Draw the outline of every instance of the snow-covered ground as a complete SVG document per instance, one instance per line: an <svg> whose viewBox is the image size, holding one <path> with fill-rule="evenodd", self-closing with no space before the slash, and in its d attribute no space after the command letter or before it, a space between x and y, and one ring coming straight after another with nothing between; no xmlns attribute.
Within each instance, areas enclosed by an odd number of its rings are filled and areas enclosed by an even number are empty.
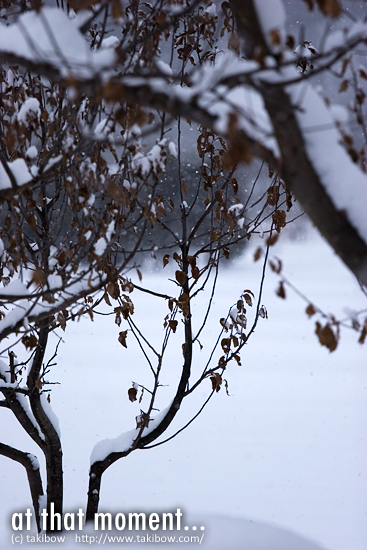
<svg viewBox="0 0 367 550"><path fill-rule="evenodd" d="M367 403L366 348L357 343L358 333L344 330L337 350L333 354L320 345L314 332L315 319L306 317L304 301L288 290L286 301L276 297L277 278L269 269L262 302L267 308L269 319L262 319L242 355L242 366L232 365L226 372L230 396L223 390L214 396L199 418L184 432L168 443L150 450L136 452L114 464L105 474L102 483L100 510L104 512L168 512L179 508L206 528L203 544L207 549L224 548L251 550L290 550L320 548L328 550L365 550L367 546L367 520L366 437ZM51 404L60 421L64 447L65 511L72 512L85 507L90 453L95 443L106 437L114 437L134 427L139 405L128 402L127 391L132 381L149 385L149 372L129 333L127 351L117 341L119 329L110 317L96 316L94 323L86 320L68 327L49 380L61 382L53 387ZM313 233L305 240L283 241L274 251L283 261L285 275L314 303L339 317L345 317L344 307L357 310L366 308L366 301L354 279L321 239ZM257 294L260 264L251 262L253 251L247 250L243 257L222 269L208 332L200 338L204 350L197 348L194 368L200 371L211 343L217 335L219 322L244 289L249 288ZM0 547L11 548L11 514L31 507L25 472L21 466L0 456ZM163 333L163 318L168 308L133 292L135 305L135 318L150 338L158 342ZM0 437L2 441L42 456L13 421L10 412L1 409ZM171 385L180 372L182 339L178 329L169 348L161 383ZM194 414L211 389L209 380L189 402L183 404L172 433ZM163 292L169 292L170 281L151 273L144 278ZM170 388L162 388L161 408L168 404ZM287 530L313 541L315 545L293 538ZM202 312L207 296L195 302Z"/></svg>

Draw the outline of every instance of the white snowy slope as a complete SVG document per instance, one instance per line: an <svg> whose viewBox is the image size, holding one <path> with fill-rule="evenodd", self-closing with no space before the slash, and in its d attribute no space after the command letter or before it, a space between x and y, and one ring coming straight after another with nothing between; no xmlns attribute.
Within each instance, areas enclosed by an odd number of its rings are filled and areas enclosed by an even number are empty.
<svg viewBox="0 0 367 550"><path fill-rule="evenodd" d="M260 522L244 519L199 514L195 517L187 517L189 530L182 529L170 531L132 530L95 530L86 528L81 531L66 532L50 535L42 534L38 535L33 532L23 532L24 541L47 549L54 548L56 543L57 547L72 550L79 548L83 543L90 545L102 544L110 546L134 544L138 545L154 544L154 548L160 550L177 548L177 544L181 544L181 548L211 550L221 550L228 548L235 550L326 550L322 546L287 530ZM1 548L7 550L14 547L11 542ZM191 526L199 526L194 531Z"/></svg>

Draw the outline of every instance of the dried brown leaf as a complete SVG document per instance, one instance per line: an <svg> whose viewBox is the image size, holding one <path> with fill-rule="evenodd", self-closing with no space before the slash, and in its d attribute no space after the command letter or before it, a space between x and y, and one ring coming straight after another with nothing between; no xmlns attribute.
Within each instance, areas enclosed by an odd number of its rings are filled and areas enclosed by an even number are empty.
<svg viewBox="0 0 367 550"><path fill-rule="evenodd" d="M276 292L277 296L283 299L287 298L286 297L286 294L284 286L283 281L280 281L278 288Z"/></svg>
<svg viewBox="0 0 367 550"><path fill-rule="evenodd" d="M179 298L177 303L179 308L180 308L185 318L189 313L190 309L189 308L189 297L186 293L182 293Z"/></svg>
<svg viewBox="0 0 367 550"><path fill-rule="evenodd" d="M221 341L221 346L225 354L229 353L230 350L231 340L230 338L223 338Z"/></svg>
<svg viewBox="0 0 367 550"><path fill-rule="evenodd" d="M127 334L127 330L125 331L121 331L119 334L118 340L121 345L126 348L127 348L127 342L126 344Z"/></svg>
<svg viewBox="0 0 367 550"><path fill-rule="evenodd" d="M261 247L258 247L255 252L254 255L254 261L257 262L261 257L263 252Z"/></svg>
<svg viewBox="0 0 367 550"><path fill-rule="evenodd" d="M184 283L185 285L187 279L186 274L185 272L178 270L175 272L175 276L177 281L180 285L180 286L184 286Z"/></svg>
<svg viewBox="0 0 367 550"><path fill-rule="evenodd" d="M267 246L272 246L277 242L279 235L277 233L273 233L267 238L266 243Z"/></svg>
<svg viewBox="0 0 367 550"><path fill-rule="evenodd" d="M137 389L133 387L132 387L128 389L128 396L130 401L133 402L137 400Z"/></svg>
<svg viewBox="0 0 367 550"><path fill-rule="evenodd" d="M282 230L280 229L286 226L286 212L283 210L277 210L272 216L276 231L279 233Z"/></svg>
<svg viewBox="0 0 367 550"><path fill-rule="evenodd" d="M267 319L268 317L267 311L264 305L262 305L259 310L259 315L262 319L263 318Z"/></svg>
<svg viewBox="0 0 367 550"><path fill-rule="evenodd" d="M344 92L348 89L349 85L349 84L348 80L343 80L340 85L339 90L340 93Z"/></svg>
<svg viewBox="0 0 367 550"><path fill-rule="evenodd" d="M251 295L246 292L247 293L243 294L243 297L247 304L248 305L251 307L252 305L253 304Z"/></svg>
<svg viewBox="0 0 367 550"><path fill-rule="evenodd" d="M177 328L178 322L179 321L174 320L170 320L168 323L169 326L173 333L175 333Z"/></svg>
<svg viewBox="0 0 367 550"><path fill-rule="evenodd" d="M309 304L306 309L306 314L310 317L314 315L315 313L316 315L316 310L312 304Z"/></svg>
<svg viewBox="0 0 367 550"><path fill-rule="evenodd" d="M316 0L319 7L322 13L333 18L336 18L340 16L342 12L342 8L340 2L337 0Z"/></svg>
<svg viewBox="0 0 367 550"><path fill-rule="evenodd" d="M316 327L315 332L319 339L320 344L328 348L332 353L336 348L338 343L338 339L328 322L324 327L318 322L316 322Z"/></svg>
<svg viewBox="0 0 367 550"><path fill-rule="evenodd" d="M222 382L222 378L220 374L216 372L217 373L213 373L211 377L210 375L210 379L212 383L212 389L217 392L220 390Z"/></svg>

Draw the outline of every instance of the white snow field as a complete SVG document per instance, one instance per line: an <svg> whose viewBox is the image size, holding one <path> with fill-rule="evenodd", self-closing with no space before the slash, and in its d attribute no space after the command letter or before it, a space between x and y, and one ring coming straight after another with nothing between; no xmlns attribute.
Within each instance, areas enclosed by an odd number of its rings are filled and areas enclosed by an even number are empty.
<svg viewBox="0 0 367 550"><path fill-rule="evenodd" d="M230 396L222 389L188 429L167 443L150 450L138 451L117 462L106 471L102 481L100 511L115 513L144 512L148 514L182 510L188 526L197 525L199 530L180 531L185 536L204 534L201 546L205 549L260 550L365 550L367 546L366 420L367 416L366 346L360 346L356 332L343 329L338 349L332 353L320 345L315 334L315 318L309 319L305 313L306 303L288 289L286 301L276 297L277 276L268 269L262 302L267 308L269 319L260 319L257 329L242 352L242 366L230 365L226 372ZM129 333L127 351L117 342L119 329L111 317L96 316L93 323L88 320L69 325L48 380L61 383L52 387L51 405L59 420L63 440L65 483L65 512L75 512L85 507L90 457L94 445L103 438L114 438L135 427L135 417L144 404L130 403L126 393L132 382L149 386L150 376L143 357ZM284 274L315 304L339 318L347 318L345 307L355 311L366 308L366 301L355 280L319 236L312 232L307 239L281 241L273 252L284 262ZM219 322L244 289L251 289L257 296L260 264L252 262L252 249L222 270L207 332L200 339L203 349L195 349L194 372L200 372L218 331ZM13 548L12 535L35 533L11 530L11 514L32 508L25 472L21 466L0 456L0 548ZM134 292L135 319L146 335L158 344L163 335L163 319L168 306ZM168 406L175 378L180 375L182 337L179 327L168 350L162 377L160 408ZM39 451L15 423L9 411L1 409L0 440L43 458ZM182 407L169 434L181 427L198 409L211 390L209 379ZM143 277L158 290L170 293L169 265L161 276L151 272ZM75 531L60 548L79 548L88 533ZM200 296L195 303L199 312L203 311L208 296ZM136 532L116 531L112 535L136 536ZM89 535L105 536L107 532L97 531ZM175 546L156 543L158 548Z"/></svg>

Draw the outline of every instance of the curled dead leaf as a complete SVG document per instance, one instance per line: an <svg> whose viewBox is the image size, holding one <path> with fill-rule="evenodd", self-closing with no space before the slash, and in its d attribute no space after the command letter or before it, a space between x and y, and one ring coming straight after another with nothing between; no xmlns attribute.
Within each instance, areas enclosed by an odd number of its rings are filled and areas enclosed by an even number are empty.
<svg viewBox="0 0 367 550"><path fill-rule="evenodd" d="M222 378L220 374L216 372L211 375L210 378L212 385L212 389L217 392L219 392L222 382Z"/></svg>
<svg viewBox="0 0 367 550"><path fill-rule="evenodd" d="M316 327L315 332L318 337L320 344L328 348L330 352L334 351L336 349L338 342L338 333L336 335L328 322L324 327L318 322L316 322Z"/></svg>
<svg viewBox="0 0 367 550"><path fill-rule="evenodd" d="M121 345L126 348L127 348L127 342L126 344L127 334L127 330L125 331L121 331L119 334L118 340Z"/></svg>
<svg viewBox="0 0 367 550"><path fill-rule="evenodd" d="M312 304L309 304L306 309L306 313L309 317L313 316L316 312L316 310Z"/></svg>
<svg viewBox="0 0 367 550"><path fill-rule="evenodd" d="M283 299L287 298L286 297L286 294L284 286L283 281L280 281L278 288L276 292L277 296Z"/></svg>
<svg viewBox="0 0 367 550"><path fill-rule="evenodd" d="M171 320L168 322L170 329L171 329L173 333L175 333L177 328L178 323L179 322L175 320Z"/></svg>
<svg viewBox="0 0 367 550"><path fill-rule="evenodd" d="M259 310L259 316L262 318L268 319L268 314L266 309L264 305L262 305Z"/></svg>
<svg viewBox="0 0 367 550"><path fill-rule="evenodd" d="M286 226L286 212L283 210L277 210L272 216L275 228L278 233L280 232L282 228Z"/></svg>
<svg viewBox="0 0 367 550"><path fill-rule="evenodd" d="M133 402L137 400L137 389L133 387L132 387L128 389L128 396L130 401Z"/></svg>
<svg viewBox="0 0 367 550"><path fill-rule="evenodd" d="M178 270L175 272L175 276L178 283L182 286L185 284L187 277L186 278L186 273L180 270Z"/></svg>

